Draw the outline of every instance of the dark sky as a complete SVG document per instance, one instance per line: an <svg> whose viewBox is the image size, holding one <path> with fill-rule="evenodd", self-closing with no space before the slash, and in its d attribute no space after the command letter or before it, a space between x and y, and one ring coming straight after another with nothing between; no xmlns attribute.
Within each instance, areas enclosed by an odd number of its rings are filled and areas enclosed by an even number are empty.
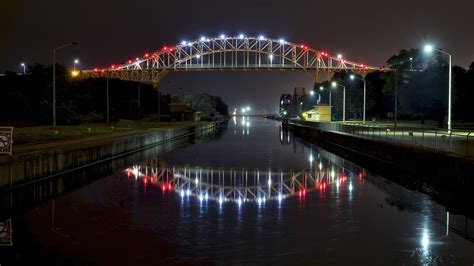
<svg viewBox="0 0 474 266"><path fill-rule="evenodd" d="M9 68L20 71L19 62L34 62L47 63L51 62L51 51L54 46L71 41L77 41L79 46L60 51L59 62L71 66L74 57L80 59L82 68L110 65L160 48L165 45L176 44L183 40L195 39L202 35L217 36L221 33L232 34L245 33L251 35L263 34L272 38L283 38L294 43L306 43L311 47L345 55L348 59L377 66L384 65L388 58L403 48L418 47L428 41L453 54L453 63L466 67L474 60L474 22L473 18L474 0L411 0L389 1L373 0L345 1L317 0L293 1L271 0L208 1L182 0L178 1L138 0L133 1L117 0L2 0L0 7L0 73ZM257 109L276 110L279 94L298 86L311 87L312 82L306 74L297 72L256 72L234 73L213 72L209 73L176 73L168 76L162 86L164 92L172 92L181 87L186 94L205 91L222 96L232 108L247 104Z"/></svg>

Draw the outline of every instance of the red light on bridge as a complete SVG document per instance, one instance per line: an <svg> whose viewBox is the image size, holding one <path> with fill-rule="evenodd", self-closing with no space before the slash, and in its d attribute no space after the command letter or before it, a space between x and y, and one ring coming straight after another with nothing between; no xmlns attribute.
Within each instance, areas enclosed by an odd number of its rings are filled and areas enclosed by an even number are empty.
<svg viewBox="0 0 474 266"><path fill-rule="evenodd" d="M361 69L362 68L363 68L367 67L363 64L360 64Z"/></svg>
<svg viewBox="0 0 474 266"><path fill-rule="evenodd" d="M325 52L321 52L321 55L324 56L328 56L328 53Z"/></svg>
<svg viewBox="0 0 474 266"><path fill-rule="evenodd" d="M98 68L94 68L93 72L94 70L94 72L98 72Z"/></svg>
<svg viewBox="0 0 474 266"><path fill-rule="evenodd" d="M150 57L149 56L149 54L147 53L143 56L146 58Z"/></svg>
<svg viewBox="0 0 474 266"><path fill-rule="evenodd" d="M128 64L131 64L132 62L132 60L128 60Z"/></svg>
<svg viewBox="0 0 474 266"><path fill-rule="evenodd" d="M112 64L111 67L113 70L115 67L115 65Z"/></svg>

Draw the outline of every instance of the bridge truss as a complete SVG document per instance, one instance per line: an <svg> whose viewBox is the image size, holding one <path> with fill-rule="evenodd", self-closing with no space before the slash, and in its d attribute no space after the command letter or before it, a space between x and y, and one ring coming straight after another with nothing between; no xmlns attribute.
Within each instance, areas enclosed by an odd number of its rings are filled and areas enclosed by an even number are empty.
<svg viewBox="0 0 474 266"><path fill-rule="evenodd" d="M157 52L145 54L132 60L105 68L97 68L81 71L82 77L105 77L144 82L158 83L168 73L174 71L225 71L238 70L242 71L255 70L302 70L308 73L313 78L315 82L319 82L321 74L325 74L329 79L334 72L344 70L362 74L372 71L379 70L379 68L351 61L339 56L333 56L325 52L311 48L304 44L297 44L285 41L263 37L252 37L241 35L228 37L223 35L215 38L201 38L197 40L186 42L186 41L174 46L166 46Z"/></svg>
<svg viewBox="0 0 474 266"><path fill-rule="evenodd" d="M308 192L315 190L323 191L333 185L338 189L343 189L347 184L351 190L350 182L356 174L346 169L337 169L333 166L325 168L321 166L317 168L298 171L268 170L228 169L218 168L182 167L162 168L136 165L125 170L126 175L130 178L140 179L143 183L158 186L164 191L174 191L183 197L192 196L202 200L213 200L221 204L225 202L235 202L239 204L246 202L255 202L260 204L270 200L280 201L286 198L294 196L304 196ZM362 179L362 173L358 173L358 179Z"/></svg>

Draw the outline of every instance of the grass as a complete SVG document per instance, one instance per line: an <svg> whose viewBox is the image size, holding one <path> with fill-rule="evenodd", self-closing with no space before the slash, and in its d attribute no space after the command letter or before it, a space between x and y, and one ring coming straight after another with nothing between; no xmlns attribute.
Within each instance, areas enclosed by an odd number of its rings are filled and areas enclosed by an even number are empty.
<svg viewBox="0 0 474 266"><path fill-rule="evenodd" d="M66 126L58 126L54 128L50 126L20 127L15 127L13 134L13 140L15 145L34 144L53 142L65 140L81 139L96 136L101 136L112 135L129 132L129 133L140 132L153 129L162 128L170 128L190 124L194 122L146 122L136 123L135 121L121 120L119 122L107 124L86 124Z"/></svg>

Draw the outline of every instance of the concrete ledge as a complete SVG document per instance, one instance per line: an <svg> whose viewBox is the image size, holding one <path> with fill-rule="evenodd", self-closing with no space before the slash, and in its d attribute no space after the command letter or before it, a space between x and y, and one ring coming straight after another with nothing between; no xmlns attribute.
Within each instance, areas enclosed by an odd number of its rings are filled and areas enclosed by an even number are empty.
<svg viewBox="0 0 474 266"><path fill-rule="evenodd" d="M62 146L46 149L41 149L34 151L24 152L5 158L0 161L0 188L11 187L23 183L27 183L43 177L76 169L91 164L106 160L112 159L145 149L176 139L191 135L206 130L214 130L219 124L212 122L201 122L194 124L180 127L154 130L129 135L125 135L91 140L79 140L68 142Z"/></svg>

